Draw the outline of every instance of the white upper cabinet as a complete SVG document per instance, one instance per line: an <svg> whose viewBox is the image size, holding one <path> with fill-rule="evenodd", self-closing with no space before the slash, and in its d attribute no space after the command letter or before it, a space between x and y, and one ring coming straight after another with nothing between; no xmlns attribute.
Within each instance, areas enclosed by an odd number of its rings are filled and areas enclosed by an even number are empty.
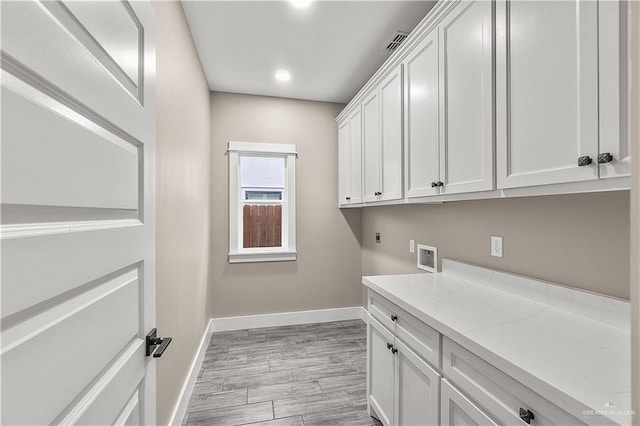
<svg viewBox="0 0 640 426"><path fill-rule="evenodd" d="M630 162L627 115L628 109L626 66L628 58L626 38L627 34L627 13L626 4L615 1L605 1L599 3L598 9L599 31L599 97L600 103L599 114L599 168L600 178L630 176Z"/></svg>
<svg viewBox="0 0 640 426"><path fill-rule="evenodd" d="M489 190L493 189L493 160L494 156L493 125L493 29L492 21L493 2L477 0L460 2L444 19L439 28L440 36L440 127L440 192L446 194Z"/></svg>
<svg viewBox="0 0 640 426"><path fill-rule="evenodd" d="M380 130L379 101L378 90L374 90L364 101L362 105L363 117L363 130L364 182L364 190L363 198L366 203L379 200L380 184Z"/></svg>
<svg viewBox="0 0 640 426"><path fill-rule="evenodd" d="M405 180L406 196L410 198L434 195L438 193L437 187L431 184L439 180L439 79L438 31L434 30L424 38L403 62L405 82L405 108L404 112L405 138Z"/></svg>
<svg viewBox="0 0 640 426"><path fill-rule="evenodd" d="M394 200L402 198L403 174L402 159L402 68L400 64L384 79L379 88L381 133L381 170L380 179L381 183L380 200Z"/></svg>
<svg viewBox="0 0 640 426"><path fill-rule="evenodd" d="M341 123L362 112L361 147L350 142L352 149L364 150L355 169L364 170L356 187L363 189L361 199L351 195L351 203L365 204L395 201L412 203L559 194L626 189L630 187L630 171L628 99L628 2L620 0L441 0L336 119ZM356 138L349 123L349 139Z"/></svg>
<svg viewBox="0 0 640 426"><path fill-rule="evenodd" d="M508 188L598 179L598 1L515 1L497 0L496 5L497 47L497 101L498 188Z"/></svg>
<svg viewBox="0 0 640 426"><path fill-rule="evenodd" d="M362 200L362 124L360 108L356 108L338 124L339 164L339 206L347 206L353 204L360 204Z"/></svg>
<svg viewBox="0 0 640 426"><path fill-rule="evenodd" d="M371 202L401 199L403 179L402 158L402 79L401 66L399 65L365 98L362 104L363 118L364 179L364 202Z"/></svg>

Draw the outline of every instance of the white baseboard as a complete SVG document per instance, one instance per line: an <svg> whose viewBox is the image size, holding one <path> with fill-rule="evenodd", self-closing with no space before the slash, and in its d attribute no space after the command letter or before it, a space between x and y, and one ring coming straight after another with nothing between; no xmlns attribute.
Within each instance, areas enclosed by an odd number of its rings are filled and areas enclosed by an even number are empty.
<svg viewBox="0 0 640 426"><path fill-rule="evenodd" d="M203 362L213 329L213 323L211 319L209 322L201 340L198 350L190 368L189 374L183 385L169 422L169 425L181 425L184 419L189 401L193 391L197 377Z"/></svg>
<svg viewBox="0 0 640 426"><path fill-rule="evenodd" d="M214 332L221 331L226 331L290 325L327 322L344 320L363 319L362 313L363 307L349 307L347 308L340 308L304 311L257 315L217 318L212 319Z"/></svg>
<svg viewBox="0 0 640 426"><path fill-rule="evenodd" d="M368 321L368 312L366 308L364 307L360 307L360 317L363 322L367 323Z"/></svg>

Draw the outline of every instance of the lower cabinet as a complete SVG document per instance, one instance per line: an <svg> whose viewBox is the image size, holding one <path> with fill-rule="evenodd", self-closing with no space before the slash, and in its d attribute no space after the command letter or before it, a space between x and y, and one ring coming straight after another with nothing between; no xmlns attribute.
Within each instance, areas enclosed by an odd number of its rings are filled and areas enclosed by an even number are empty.
<svg viewBox="0 0 640 426"><path fill-rule="evenodd" d="M384 425L439 425L439 386L440 374L424 361L374 318L369 315L368 340L368 358L369 362L368 381L368 397L369 405L372 410L370 414L378 418Z"/></svg>
<svg viewBox="0 0 640 426"><path fill-rule="evenodd" d="M385 426L394 425L523 425L530 424L540 426L565 425L585 425L594 419L575 417L467 349L408 313L387 299L371 291L368 298L367 377L367 397L369 414L379 419ZM419 350L428 347L434 350Z"/></svg>
<svg viewBox="0 0 640 426"><path fill-rule="evenodd" d="M487 413L502 424L534 424L538 426L569 425L585 425L584 421L571 415L554 404L457 343L443 335L442 344L442 371L445 377L482 407L483 411Z"/></svg>
<svg viewBox="0 0 640 426"><path fill-rule="evenodd" d="M463 426L480 425L499 425L463 394L459 391L446 379L441 379L441 413L442 425L452 426L465 425Z"/></svg>

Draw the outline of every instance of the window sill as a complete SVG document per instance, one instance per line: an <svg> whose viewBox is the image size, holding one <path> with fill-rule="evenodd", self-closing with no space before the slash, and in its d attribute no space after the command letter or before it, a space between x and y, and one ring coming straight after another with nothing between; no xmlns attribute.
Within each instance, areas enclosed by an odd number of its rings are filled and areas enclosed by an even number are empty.
<svg viewBox="0 0 640 426"><path fill-rule="evenodd" d="M297 252L293 251L275 251L271 252L265 251L264 252L254 253L244 253L240 252L234 253L229 253L229 263L245 263L266 262L295 261L297 258Z"/></svg>

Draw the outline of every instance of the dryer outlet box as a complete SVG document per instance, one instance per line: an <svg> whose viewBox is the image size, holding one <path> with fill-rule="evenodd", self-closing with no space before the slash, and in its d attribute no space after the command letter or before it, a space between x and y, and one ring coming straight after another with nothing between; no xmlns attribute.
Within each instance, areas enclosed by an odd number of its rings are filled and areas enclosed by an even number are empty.
<svg viewBox="0 0 640 426"><path fill-rule="evenodd" d="M418 243L417 258L417 268L423 270L434 273L438 273L438 261L437 248L435 247L419 244Z"/></svg>

